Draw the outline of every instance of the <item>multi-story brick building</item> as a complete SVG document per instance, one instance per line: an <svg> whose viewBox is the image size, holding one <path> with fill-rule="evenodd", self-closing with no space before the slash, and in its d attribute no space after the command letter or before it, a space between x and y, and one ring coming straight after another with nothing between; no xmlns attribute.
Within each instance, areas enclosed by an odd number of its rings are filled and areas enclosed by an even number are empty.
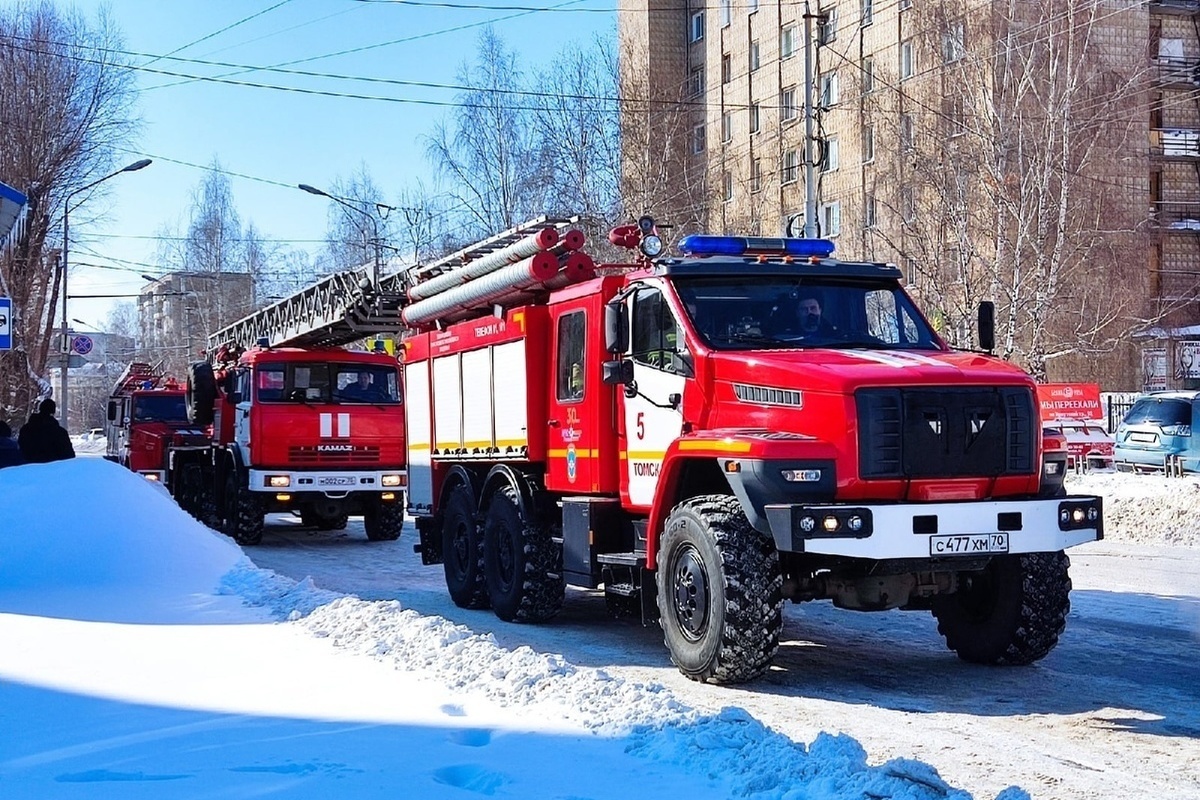
<svg viewBox="0 0 1200 800"><path fill-rule="evenodd" d="M219 272L174 272L159 278L142 290L138 300L138 315L141 345L151 358L163 364L165 371L182 377L188 363L202 358L207 346L207 337L213 332L244 316L254 308L254 292L252 275L245 273Z"/></svg>
<svg viewBox="0 0 1200 800"><path fill-rule="evenodd" d="M1196 301L1200 269L1200 76L1200 1L1157 0L1150 5L1069 0L1046 4L988 3L975 0L830 0L814 1L708 0L709 4L641 0L620 15L625 124L676 131L655 150L652 135L625 138L626 187L643 191L640 204L688 229L777 235L802 233L806 202L805 60L810 39L815 212L820 234L835 239L840 257L899 262L933 320L953 344L971 345L973 308L985 297L998 302L1002 348L1045 378L1097 379L1111 388L1139 388L1141 364L1131 335L1149 324L1200 322ZM656 155L678 179L675 189L646 190L645 169L631 182L629 164L647 164Z"/></svg>

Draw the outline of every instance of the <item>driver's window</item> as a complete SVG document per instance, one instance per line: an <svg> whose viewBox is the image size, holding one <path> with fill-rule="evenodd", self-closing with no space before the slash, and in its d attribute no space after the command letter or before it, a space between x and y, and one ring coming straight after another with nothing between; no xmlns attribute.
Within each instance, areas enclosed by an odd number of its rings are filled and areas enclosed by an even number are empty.
<svg viewBox="0 0 1200 800"><path fill-rule="evenodd" d="M264 402L278 402L284 400L285 374L283 366L261 367L257 369L257 400Z"/></svg>
<svg viewBox="0 0 1200 800"><path fill-rule="evenodd" d="M633 304L632 357L634 361L661 370L685 373L689 371L685 345L681 331L660 290L646 287L636 294Z"/></svg>

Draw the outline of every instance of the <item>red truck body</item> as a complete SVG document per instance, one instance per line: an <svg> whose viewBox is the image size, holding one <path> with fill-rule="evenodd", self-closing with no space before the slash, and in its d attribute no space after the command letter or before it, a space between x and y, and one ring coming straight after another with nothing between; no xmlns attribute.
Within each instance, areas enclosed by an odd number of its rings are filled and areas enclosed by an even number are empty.
<svg viewBox="0 0 1200 800"><path fill-rule="evenodd" d="M1067 548L1102 536L1101 501L1094 497L1064 497L1061 440L1044 447L1033 380L1017 368L982 352L952 352L906 295L894 265L837 261L826 251L795 257L782 249L806 240L738 240L721 251L600 266L595 277L528 293L453 287L453 302L426 292L425 307L455 309L449 320L416 314L417 328L403 343L410 512L416 517L424 561L443 564L450 596L462 607L491 607L503 619L536 622L557 614L566 584L604 589L612 613L660 620L672 658L684 674L701 681L734 682L760 675L777 649L784 600L826 599L855 610L914 609L933 611L950 647L964 659L986 663L1035 661L1054 647L1068 608ZM840 327L824 338L786 333L798 296L816 291ZM1043 596L1037 611L995 611L1022 605L1032 590ZM477 313L463 318L464 298L485 298ZM652 225L632 241L653 237Z"/></svg>

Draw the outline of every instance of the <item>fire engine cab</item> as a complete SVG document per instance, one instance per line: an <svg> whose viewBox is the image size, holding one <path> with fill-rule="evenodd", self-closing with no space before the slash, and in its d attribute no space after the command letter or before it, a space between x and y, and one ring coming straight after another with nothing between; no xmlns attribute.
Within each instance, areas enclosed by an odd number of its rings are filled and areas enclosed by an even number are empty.
<svg viewBox="0 0 1200 800"><path fill-rule="evenodd" d="M144 362L134 362L127 367L114 386L107 407L105 434L107 438L105 458L128 468L153 481L167 482L170 452L173 447L186 446L206 439L205 432L192 424L187 415L184 390L177 380L164 374L159 368Z"/></svg>
<svg viewBox="0 0 1200 800"><path fill-rule="evenodd" d="M664 257L654 220L646 218L609 236L637 253L628 264L605 264L566 280L564 267L531 284L527 262L502 280L479 273L453 281L428 268L412 272L404 351L410 511L416 518L423 561L442 564L449 593L460 607L491 608L503 619L537 623L559 612L566 584L603 590L612 613L659 620L672 661L691 679L721 683L749 680L766 670L779 645L784 601L827 600L854 611L901 609L931 611L950 648L968 662L1026 664L1042 658L1057 644L1070 605L1067 548L1100 538L1103 528L1100 497L1064 495L1060 442L1044 448L1034 381L1015 367L985 353L950 349L908 296L896 265L839 261L827 240L692 236L679 243L681 257ZM507 264L535 249L525 228L497 244ZM991 317L985 305L980 314L979 340L990 350Z"/></svg>

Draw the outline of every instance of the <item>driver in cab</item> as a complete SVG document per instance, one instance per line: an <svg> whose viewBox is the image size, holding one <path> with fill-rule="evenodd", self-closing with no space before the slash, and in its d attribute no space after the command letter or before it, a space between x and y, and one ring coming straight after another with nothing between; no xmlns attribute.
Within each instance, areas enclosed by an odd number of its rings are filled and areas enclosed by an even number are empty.
<svg viewBox="0 0 1200 800"><path fill-rule="evenodd" d="M791 319L785 312L778 333L797 337L818 336L835 336L838 330L824 315L821 295L813 290L801 287L796 296L797 302Z"/></svg>

